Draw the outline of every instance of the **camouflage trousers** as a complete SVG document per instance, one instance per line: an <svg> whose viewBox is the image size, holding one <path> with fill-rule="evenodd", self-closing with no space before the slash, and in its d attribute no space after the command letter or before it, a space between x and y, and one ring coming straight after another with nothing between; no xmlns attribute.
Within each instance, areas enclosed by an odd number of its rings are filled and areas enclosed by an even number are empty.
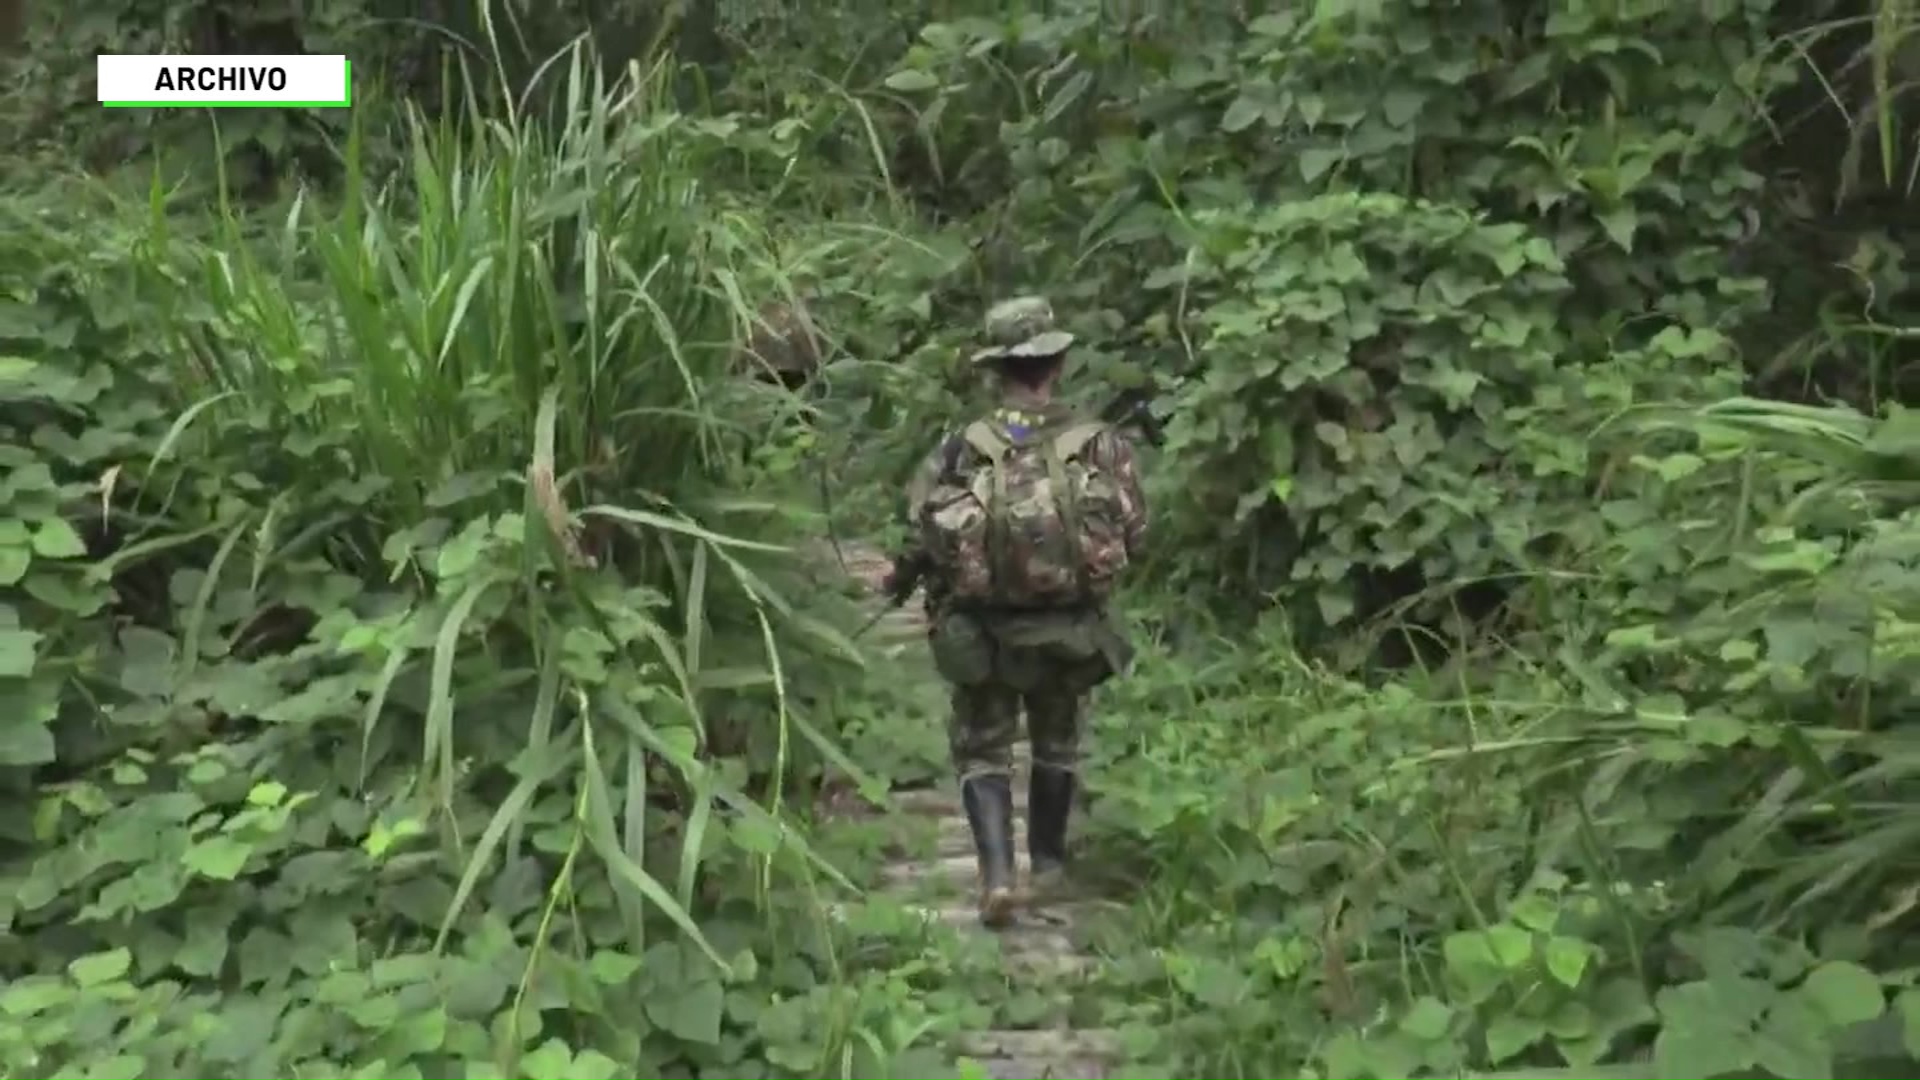
<svg viewBox="0 0 1920 1080"><path fill-rule="evenodd" d="M952 688L948 734L952 760L961 781L979 775L1011 773L1013 748L1021 733L1021 717L1024 710L1034 762L1072 771L1077 766L1080 734L1085 710L1084 694L1055 690L1022 692L1001 684L989 682Z"/></svg>

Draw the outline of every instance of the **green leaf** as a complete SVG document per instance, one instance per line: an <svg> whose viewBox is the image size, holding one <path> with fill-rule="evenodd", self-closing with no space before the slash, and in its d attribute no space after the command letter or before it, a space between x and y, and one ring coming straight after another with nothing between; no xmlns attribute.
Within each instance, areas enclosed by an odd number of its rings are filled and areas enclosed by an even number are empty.
<svg viewBox="0 0 1920 1080"><path fill-rule="evenodd" d="M585 1049L574 1059L569 1075L569 1080L611 1080L620 1070L619 1064L600 1052L592 1049Z"/></svg>
<svg viewBox="0 0 1920 1080"><path fill-rule="evenodd" d="M81 1080L137 1080L147 1073L146 1062L144 1058L138 1055L126 1054L117 1054L90 1064L81 1076Z"/></svg>
<svg viewBox="0 0 1920 1080"><path fill-rule="evenodd" d="M246 800L250 805L258 807L273 807L279 805L287 794L288 790L285 785L275 781L266 781L254 786L249 792Z"/></svg>
<svg viewBox="0 0 1920 1080"><path fill-rule="evenodd" d="M1438 1040L1446 1035L1453 1013L1452 1009L1435 997L1423 996L1415 1001L1401 1021L1400 1030L1417 1038L1429 1041Z"/></svg>
<svg viewBox="0 0 1920 1080"><path fill-rule="evenodd" d="M1380 99L1382 114L1389 124L1395 127L1403 127L1410 123L1420 112L1426 100L1426 94L1420 90L1396 89L1387 91Z"/></svg>
<svg viewBox="0 0 1920 1080"><path fill-rule="evenodd" d="M1499 964L1484 933L1477 931L1461 931L1450 935L1443 941L1443 952L1449 970L1459 975L1466 976L1481 973L1489 969L1497 969Z"/></svg>
<svg viewBox="0 0 1920 1080"><path fill-rule="evenodd" d="M1235 99L1226 109L1221 121L1221 130L1227 133L1235 133L1245 130L1261 117L1264 110L1262 105L1243 93Z"/></svg>
<svg viewBox="0 0 1920 1080"><path fill-rule="evenodd" d="M1485 1035L1489 1060L1496 1065L1501 1064L1527 1049L1544 1036L1546 1028L1540 1019L1512 1014L1503 1014L1496 1017L1488 1024Z"/></svg>
<svg viewBox="0 0 1920 1080"><path fill-rule="evenodd" d="M1298 167L1303 180L1308 183L1313 183L1326 174L1347 155L1341 150L1325 148L1312 148L1301 151L1298 160Z"/></svg>
<svg viewBox="0 0 1920 1080"><path fill-rule="evenodd" d="M71 1000L75 995L75 991L59 979L45 976L30 976L11 983L0 995L0 1012L15 1017L33 1016Z"/></svg>
<svg viewBox="0 0 1920 1080"><path fill-rule="evenodd" d="M1217 1009L1228 1009L1247 997L1250 987L1250 978L1244 969L1228 962L1201 960L1196 963L1187 989L1201 1005Z"/></svg>
<svg viewBox="0 0 1920 1080"><path fill-rule="evenodd" d="M1844 961L1835 961L1820 965L1811 972L1802 987L1802 992L1836 1024L1844 1026L1876 1019L1884 1012L1886 1004L1884 993L1878 978L1860 965Z"/></svg>
<svg viewBox="0 0 1920 1080"><path fill-rule="evenodd" d="M18 545L0 546L0 586L11 586L19 583L24 577L32 562L32 555L28 546Z"/></svg>
<svg viewBox="0 0 1920 1080"><path fill-rule="evenodd" d="M1639 223L1638 213L1629 206L1621 206L1599 213L1598 219L1601 226L1609 238L1624 252L1631 253L1633 249L1634 235Z"/></svg>
<svg viewBox="0 0 1920 1080"><path fill-rule="evenodd" d="M1338 626L1350 617L1356 609L1351 591L1340 584L1327 584L1316 591L1315 598L1322 618L1328 626Z"/></svg>
<svg viewBox="0 0 1920 1080"><path fill-rule="evenodd" d="M776 823L768 820L744 817L733 822L728 829L728 836L744 850L751 854L769 855L779 850L782 843L782 836Z"/></svg>
<svg viewBox="0 0 1920 1080"><path fill-rule="evenodd" d="M49 726L28 716L14 715L0 718L0 765L29 766L45 764L56 760L57 750L55 739Z"/></svg>
<svg viewBox="0 0 1920 1080"><path fill-rule="evenodd" d="M589 959L589 970L596 981L609 986L626 983L639 969L642 963L639 959L623 952L611 950L598 950Z"/></svg>
<svg viewBox="0 0 1920 1080"><path fill-rule="evenodd" d="M1526 965L1533 955L1534 947L1534 938L1532 933L1522 928L1508 924L1496 924L1486 931L1489 946L1499 965L1508 970L1516 970Z"/></svg>
<svg viewBox="0 0 1920 1080"><path fill-rule="evenodd" d="M550 1038L535 1050L525 1055L520 1061L520 1074L541 1080L565 1080L570 1077L573 1059L572 1053L566 1043L557 1038Z"/></svg>
<svg viewBox="0 0 1920 1080"><path fill-rule="evenodd" d="M724 989L717 980L707 979L689 986L664 987L648 999L645 1006L647 1016L655 1025L678 1038L702 1045L716 1045L720 1037L720 1020L724 1003Z"/></svg>
<svg viewBox="0 0 1920 1080"><path fill-rule="evenodd" d="M1513 903L1508 915L1514 922L1531 930L1542 932L1550 932L1558 922L1560 915L1559 903L1552 897L1544 893L1534 892L1522 896Z"/></svg>
<svg viewBox="0 0 1920 1080"><path fill-rule="evenodd" d="M0 629L0 677L22 678L31 675L35 665L37 646L43 635L34 631L14 629ZM13 720L13 717L7 717L3 722Z"/></svg>
<svg viewBox="0 0 1920 1080"><path fill-rule="evenodd" d="M1779 1077L1791 1077L1797 1080L1831 1080L1833 1073L1833 1051L1825 1018L1809 1005L1790 999L1781 1002L1770 1011L1755 1040L1755 1052L1758 1065Z"/></svg>
<svg viewBox="0 0 1920 1080"><path fill-rule="evenodd" d="M223 834L194 844L182 857L183 864L203 876L217 880L230 881L236 877L251 855L253 847Z"/></svg>
<svg viewBox="0 0 1920 1080"><path fill-rule="evenodd" d="M205 978L215 977L224 966L230 948L233 913L231 909L204 904L190 909L186 917L186 932L183 943L173 958L173 963L186 973Z"/></svg>
<svg viewBox="0 0 1920 1080"><path fill-rule="evenodd" d="M447 1009L441 1005L435 1006L406 1014L388 1025L380 1041L384 1049L403 1057L412 1057L437 1051L445 1044L448 1027Z"/></svg>
<svg viewBox="0 0 1920 1080"><path fill-rule="evenodd" d="M903 69L888 76L883 83L891 90L907 93L923 92L937 88L940 84L940 80L930 73L916 69Z"/></svg>
<svg viewBox="0 0 1920 1080"><path fill-rule="evenodd" d="M131 954L127 948L121 947L80 957L68 964L68 973L80 987L87 988L122 978L131 968Z"/></svg>
<svg viewBox="0 0 1920 1080"><path fill-rule="evenodd" d="M1566 1041L1585 1039L1592 1035L1595 1027L1595 1019L1592 1009L1582 1001L1570 1000L1562 1003L1548 1018L1546 1022L1548 1033L1557 1040Z"/></svg>
<svg viewBox="0 0 1920 1080"><path fill-rule="evenodd" d="M53 559L78 558L87 555L87 548L81 537L67 521L57 517L41 521L32 538L32 550L40 556Z"/></svg>
<svg viewBox="0 0 1920 1080"><path fill-rule="evenodd" d="M1545 951L1545 960L1548 971L1554 978L1569 988L1577 987L1588 963L1590 952L1588 944L1581 940L1556 934L1548 940Z"/></svg>
<svg viewBox="0 0 1920 1080"><path fill-rule="evenodd" d="M1678 1028L1669 1026L1661 1030L1654 1042L1654 1064L1659 1076L1679 1078L1716 1077L1750 1068L1755 1060L1750 1038L1717 1027Z"/></svg>

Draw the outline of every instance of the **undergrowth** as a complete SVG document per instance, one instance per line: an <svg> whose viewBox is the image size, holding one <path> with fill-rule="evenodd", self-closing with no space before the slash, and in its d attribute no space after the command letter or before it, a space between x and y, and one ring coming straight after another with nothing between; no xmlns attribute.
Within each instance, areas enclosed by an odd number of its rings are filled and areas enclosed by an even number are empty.
<svg viewBox="0 0 1920 1080"><path fill-rule="evenodd" d="M1911 13L1896 4L1340 3L1259 15L1225 4L944 5L921 22L862 1L802 9L558 4L539 35L492 1L391 16L369 0L260 12L226 0L176 0L151 13L41 9L3 117L22 147L0 180L0 800L0 1074L7 1076L949 1076L952 1036L993 1023L1117 1027L1134 1075L1812 1077L1910 1072L1920 1036L1914 918L1915 469L1907 194ZM1153 544L1121 606L1143 644L1139 668L1095 697L1083 871L1112 896L1088 988L1010 981L989 951L857 894L901 840L893 824L819 813L945 777L939 697L923 664L875 647L834 552L895 543L897 485L943 427L984 400L964 360L988 302L1042 291L1078 336L1068 397L1135 425L1150 486ZM349 117L96 115L76 79L128 24L136 46L365 47L372 88ZM818 330L824 363L805 387L753 379L740 353L784 309Z"/></svg>

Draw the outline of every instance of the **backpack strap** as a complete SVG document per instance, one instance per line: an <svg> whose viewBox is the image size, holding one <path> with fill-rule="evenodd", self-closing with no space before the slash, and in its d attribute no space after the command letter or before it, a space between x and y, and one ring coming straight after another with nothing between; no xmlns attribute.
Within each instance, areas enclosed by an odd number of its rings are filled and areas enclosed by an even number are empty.
<svg viewBox="0 0 1920 1080"><path fill-rule="evenodd" d="M976 420L968 425L961 434L962 441L996 464L1003 460L1008 450L1012 449L1012 444L984 420Z"/></svg>
<svg viewBox="0 0 1920 1080"><path fill-rule="evenodd" d="M1074 460L1080 458L1097 438L1106 431L1106 424L1096 422L1088 422L1073 425L1053 437L1052 442L1055 450L1063 460Z"/></svg>
<svg viewBox="0 0 1920 1080"><path fill-rule="evenodd" d="M990 574L995 583L1011 580L1009 524L1005 510L1006 498L1005 474L1001 466L1014 445L984 420L975 420L962 431L962 441L986 459L989 484L987 507L987 557Z"/></svg>
<svg viewBox="0 0 1920 1080"><path fill-rule="evenodd" d="M1066 463L1076 457L1099 431L1097 425L1078 425L1045 442L1041 448L1050 486L1054 492L1078 589L1085 596L1090 586L1081 535L1082 515L1077 493L1069 482Z"/></svg>

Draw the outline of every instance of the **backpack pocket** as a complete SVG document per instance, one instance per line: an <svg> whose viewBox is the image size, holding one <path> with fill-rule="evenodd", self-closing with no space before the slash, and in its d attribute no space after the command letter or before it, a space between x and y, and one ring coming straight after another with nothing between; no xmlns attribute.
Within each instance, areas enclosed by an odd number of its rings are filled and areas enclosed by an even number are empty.
<svg viewBox="0 0 1920 1080"><path fill-rule="evenodd" d="M990 564L990 519L985 497L970 486L943 484L935 489L920 509L923 542L940 574L942 591L952 599L970 600L991 596L993 583L993 570Z"/></svg>
<svg viewBox="0 0 1920 1080"><path fill-rule="evenodd" d="M1131 664L1134 650L1118 620L1110 610L1097 610L1017 616L994 620L989 629L999 649L996 662L1005 681L1021 690L1062 689L1081 694L1125 671Z"/></svg>
<svg viewBox="0 0 1920 1080"><path fill-rule="evenodd" d="M1081 569L1093 599L1106 599L1116 580L1129 564L1125 533L1125 500L1116 481L1108 474L1076 462L1072 467L1078 531L1077 546Z"/></svg>
<svg viewBox="0 0 1920 1080"><path fill-rule="evenodd" d="M948 612L934 620L929 637L930 651L936 670L945 681L956 686L975 686L988 682L994 675L995 645L978 619L962 612Z"/></svg>

